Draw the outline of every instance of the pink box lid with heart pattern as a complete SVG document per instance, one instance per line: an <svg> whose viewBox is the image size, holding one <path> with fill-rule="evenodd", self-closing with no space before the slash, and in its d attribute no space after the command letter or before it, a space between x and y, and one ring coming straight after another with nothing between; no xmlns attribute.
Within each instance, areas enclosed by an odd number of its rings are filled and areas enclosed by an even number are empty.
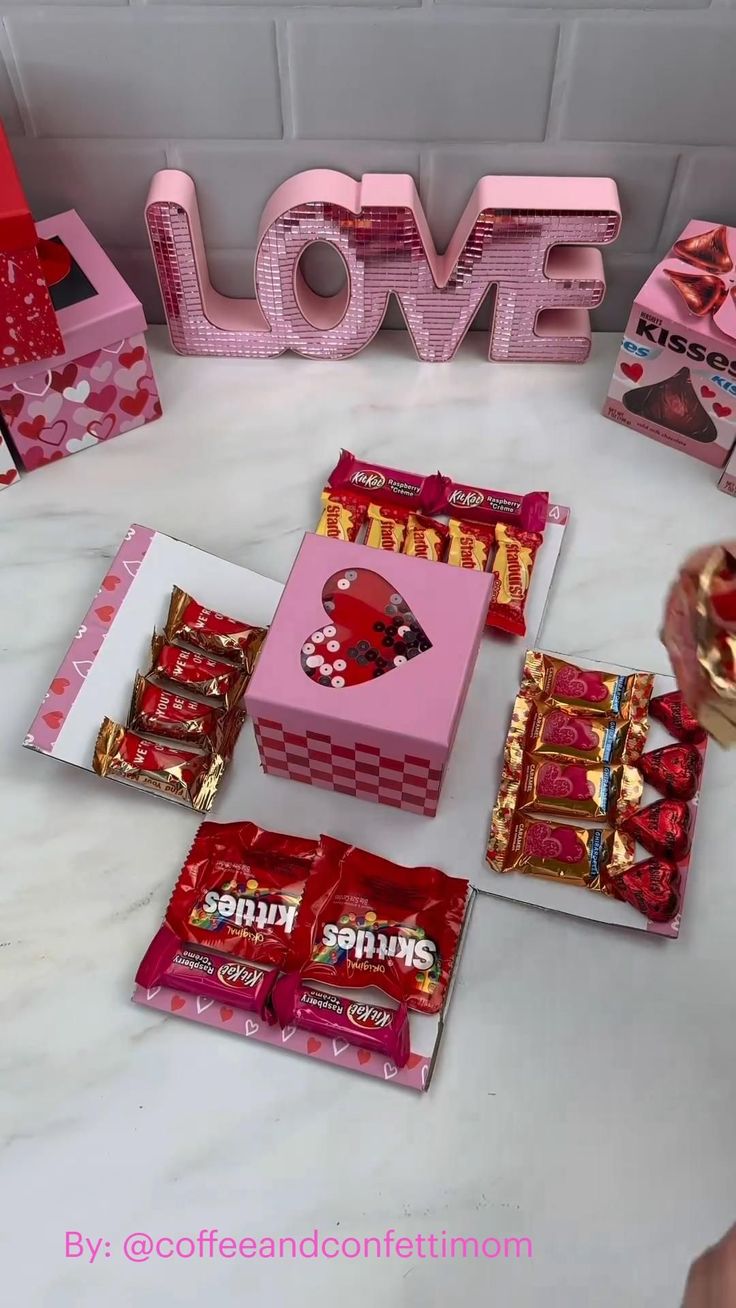
<svg viewBox="0 0 736 1308"><path fill-rule="evenodd" d="M325 731L338 744L362 743L405 752L416 749L435 766L443 768L451 748L480 643L492 585L491 575L310 534L304 536L247 693L247 707L253 719L272 718L294 731ZM394 636L385 629L393 624Z"/></svg>
<svg viewBox="0 0 736 1308"><path fill-rule="evenodd" d="M2 385L6 385L35 373L41 368L66 364L98 349L145 331L147 326L142 305L76 211L69 210L37 224L38 235L48 240L59 239L69 251L76 266L74 275L88 283L73 302L57 309L57 317L64 340L65 352L39 364L38 360L2 370Z"/></svg>

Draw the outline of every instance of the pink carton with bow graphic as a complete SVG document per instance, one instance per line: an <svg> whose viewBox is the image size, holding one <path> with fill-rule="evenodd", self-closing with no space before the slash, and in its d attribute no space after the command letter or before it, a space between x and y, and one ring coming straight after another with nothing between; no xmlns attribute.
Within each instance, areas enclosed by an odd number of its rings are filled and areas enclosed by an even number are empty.
<svg viewBox="0 0 736 1308"><path fill-rule="evenodd" d="M92 447L161 416L161 407L145 340L146 324L142 306L76 212L72 210L39 223L38 234L48 241L59 241L71 255L70 273L50 289L67 352L44 362L7 368L1 373L0 413L7 441L26 470L33 470L69 454Z"/></svg>
<svg viewBox="0 0 736 1308"><path fill-rule="evenodd" d="M481 639L493 579L489 575L307 533L299 551L247 692L247 706L253 722L264 771L432 817L436 812L441 786Z"/></svg>
<svg viewBox="0 0 736 1308"><path fill-rule="evenodd" d="M649 277L634 302L603 411L607 417L716 467L724 467L736 438L736 229L693 219Z"/></svg>

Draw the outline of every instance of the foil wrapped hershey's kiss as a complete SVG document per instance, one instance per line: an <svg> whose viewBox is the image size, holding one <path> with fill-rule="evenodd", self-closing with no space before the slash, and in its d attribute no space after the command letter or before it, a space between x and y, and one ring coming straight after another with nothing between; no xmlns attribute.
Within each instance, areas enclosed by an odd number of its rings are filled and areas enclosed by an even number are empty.
<svg viewBox="0 0 736 1308"><path fill-rule="evenodd" d="M704 316L718 311L727 297L727 289L722 279L712 274L691 274L683 273L665 267L664 272L681 295L690 311L697 316Z"/></svg>
<svg viewBox="0 0 736 1308"><path fill-rule="evenodd" d="M672 376L652 385L633 389L625 393L622 402L629 411L689 438L704 443L714 441L717 436L716 426L701 403L691 381L690 368L684 367Z"/></svg>
<svg viewBox="0 0 736 1308"><path fill-rule="evenodd" d="M733 263L728 248L726 227L722 225L701 234L678 240L673 247L673 253L682 260L705 271L726 273L732 271Z"/></svg>

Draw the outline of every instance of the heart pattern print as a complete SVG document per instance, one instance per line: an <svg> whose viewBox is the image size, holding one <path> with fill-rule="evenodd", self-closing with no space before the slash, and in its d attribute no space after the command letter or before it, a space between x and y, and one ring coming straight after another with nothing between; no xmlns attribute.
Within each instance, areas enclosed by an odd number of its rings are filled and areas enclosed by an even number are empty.
<svg viewBox="0 0 736 1308"><path fill-rule="evenodd" d="M406 665L432 648L432 643L405 598L381 575L369 569L353 568L333 574L325 584L322 593L322 604L329 621L308 634L301 647L301 664L306 675L318 685L335 689L343 689L375 680Z"/></svg>
<svg viewBox="0 0 736 1308"><path fill-rule="evenodd" d="M137 985L132 997L134 1002L168 1015L174 1015L263 1044L368 1075L421 1092L428 1088L431 1057L412 1052L403 1068L399 1069L381 1055L339 1040L321 1040L297 1027L281 1027L257 1021L245 1013L211 1004L194 995L182 995L166 987L155 987L149 990Z"/></svg>
<svg viewBox="0 0 736 1308"><path fill-rule="evenodd" d="M7 444L0 434L0 490L4 489L19 480L19 475L12 457L11 452Z"/></svg>
<svg viewBox="0 0 736 1308"><path fill-rule="evenodd" d="M25 470L31 471L71 454L92 447L161 417L161 406L144 337L137 335L94 351L74 361L30 375L0 388L0 411Z"/></svg>

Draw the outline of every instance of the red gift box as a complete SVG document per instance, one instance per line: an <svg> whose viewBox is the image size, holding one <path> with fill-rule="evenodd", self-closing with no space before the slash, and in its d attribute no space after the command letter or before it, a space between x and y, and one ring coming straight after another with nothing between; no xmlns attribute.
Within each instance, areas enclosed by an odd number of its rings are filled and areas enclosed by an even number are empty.
<svg viewBox="0 0 736 1308"><path fill-rule="evenodd" d="M45 360L63 353L64 345L56 314L51 301L36 230L4 130L0 122L0 369Z"/></svg>

